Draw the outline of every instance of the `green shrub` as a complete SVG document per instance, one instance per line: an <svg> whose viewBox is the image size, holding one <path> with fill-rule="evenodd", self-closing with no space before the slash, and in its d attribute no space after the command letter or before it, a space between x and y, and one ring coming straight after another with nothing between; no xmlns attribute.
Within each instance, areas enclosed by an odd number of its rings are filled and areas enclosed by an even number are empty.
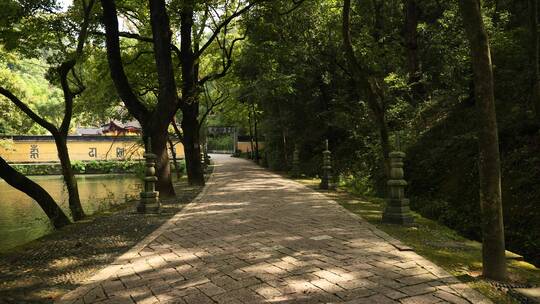
<svg viewBox="0 0 540 304"><path fill-rule="evenodd" d="M76 174L81 174L85 173L86 169L86 167L85 162L79 161L74 161L70 164L72 164L72 168Z"/></svg>

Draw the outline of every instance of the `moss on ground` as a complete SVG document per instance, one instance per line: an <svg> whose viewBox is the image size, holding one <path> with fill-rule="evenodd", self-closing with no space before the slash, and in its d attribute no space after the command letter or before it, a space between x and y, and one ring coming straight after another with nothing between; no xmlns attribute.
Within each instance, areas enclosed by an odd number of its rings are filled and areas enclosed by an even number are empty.
<svg viewBox="0 0 540 304"><path fill-rule="evenodd" d="M519 303L518 301L479 277L482 269L481 254L481 244L463 237L453 230L432 220L423 217L413 212L416 224L412 227L406 227L383 223L381 219L384 206L384 200L380 198L367 198L352 194L343 189L335 191L323 191L326 195L348 210L362 217L380 229L411 247L419 254L433 262L486 296L496 303L503 304ZM523 284L540 285L540 270L533 265L523 261L510 260L508 266L509 276L512 283ZM313 189L318 190L319 179L298 179L297 181Z"/></svg>

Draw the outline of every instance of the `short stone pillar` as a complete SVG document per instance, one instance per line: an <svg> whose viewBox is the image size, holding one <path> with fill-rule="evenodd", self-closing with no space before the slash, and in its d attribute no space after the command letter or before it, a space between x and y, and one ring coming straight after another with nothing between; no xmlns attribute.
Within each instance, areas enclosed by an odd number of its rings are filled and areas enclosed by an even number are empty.
<svg viewBox="0 0 540 304"><path fill-rule="evenodd" d="M412 225L414 221L414 217L411 213L409 205L409 200L405 198L404 190L408 183L404 180L403 161L406 155L402 152L395 151L389 154L390 160L390 176L387 182L388 188L388 193L387 204L382 217L383 222L408 226Z"/></svg>
<svg viewBox="0 0 540 304"><path fill-rule="evenodd" d="M145 161L145 168L146 166L144 181L144 191L140 193L140 201L137 207L137 211L140 213L158 213L160 208L159 196L159 192L155 190L155 185L158 179L155 175L156 172L155 167L157 156L151 152L151 139L149 136L148 141L144 155Z"/></svg>
<svg viewBox="0 0 540 304"><path fill-rule="evenodd" d="M325 149L323 152L323 159L322 174L320 186L319 185L320 189L331 190L335 189L336 185L334 184L332 174L331 157L331 153L329 150L328 140L325 140Z"/></svg>
<svg viewBox="0 0 540 304"><path fill-rule="evenodd" d="M201 168L202 166L203 170L205 170L207 166L205 162L205 154L202 148L200 154L200 158Z"/></svg>
<svg viewBox="0 0 540 304"><path fill-rule="evenodd" d="M298 145L295 145L293 153L292 166L291 173L290 171L290 176L294 178L297 178L301 176L300 165L299 150Z"/></svg>
<svg viewBox="0 0 540 304"><path fill-rule="evenodd" d="M204 161L207 166L210 165L210 157L208 153L208 147L207 143L205 143L204 148Z"/></svg>

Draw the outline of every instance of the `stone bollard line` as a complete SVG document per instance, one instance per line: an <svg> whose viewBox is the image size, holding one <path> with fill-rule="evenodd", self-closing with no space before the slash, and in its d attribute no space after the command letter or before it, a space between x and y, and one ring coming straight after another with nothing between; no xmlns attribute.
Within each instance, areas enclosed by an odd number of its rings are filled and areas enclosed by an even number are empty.
<svg viewBox="0 0 540 304"><path fill-rule="evenodd" d="M320 189L331 190L335 190L336 186L333 182L331 160L331 153L329 150L328 140L326 138L325 143L325 149L323 152L323 165L322 167L323 173L321 178Z"/></svg>
<svg viewBox="0 0 540 304"><path fill-rule="evenodd" d="M155 175L156 172L155 167L157 156L151 152L151 139L152 138L148 137L148 144L146 150L144 154L145 160L145 175L144 180L144 191L140 193L140 201L137 207L137 211L140 213L158 213L160 209L159 192L155 190L155 185L158 179Z"/></svg>
<svg viewBox="0 0 540 304"><path fill-rule="evenodd" d="M409 205L409 200L405 198L405 193L404 193L407 182L404 180L403 161L406 155L402 152L396 151L389 154L390 160L390 176L387 182L389 194L388 192L387 204L382 217L383 222L403 225L408 226L412 225L414 221L414 218L411 213Z"/></svg>

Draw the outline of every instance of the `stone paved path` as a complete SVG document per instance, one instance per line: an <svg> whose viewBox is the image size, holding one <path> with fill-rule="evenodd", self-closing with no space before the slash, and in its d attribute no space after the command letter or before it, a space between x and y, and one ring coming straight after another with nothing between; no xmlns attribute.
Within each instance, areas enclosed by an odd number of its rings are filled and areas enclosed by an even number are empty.
<svg viewBox="0 0 540 304"><path fill-rule="evenodd" d="M323 195L258 167L247 161L223 156L214 156L217 165L206 189L199 198L141 243L79 288L63 297L58 303L341 303L492 303L447 273L366 222L350 213Z"/></svg>

